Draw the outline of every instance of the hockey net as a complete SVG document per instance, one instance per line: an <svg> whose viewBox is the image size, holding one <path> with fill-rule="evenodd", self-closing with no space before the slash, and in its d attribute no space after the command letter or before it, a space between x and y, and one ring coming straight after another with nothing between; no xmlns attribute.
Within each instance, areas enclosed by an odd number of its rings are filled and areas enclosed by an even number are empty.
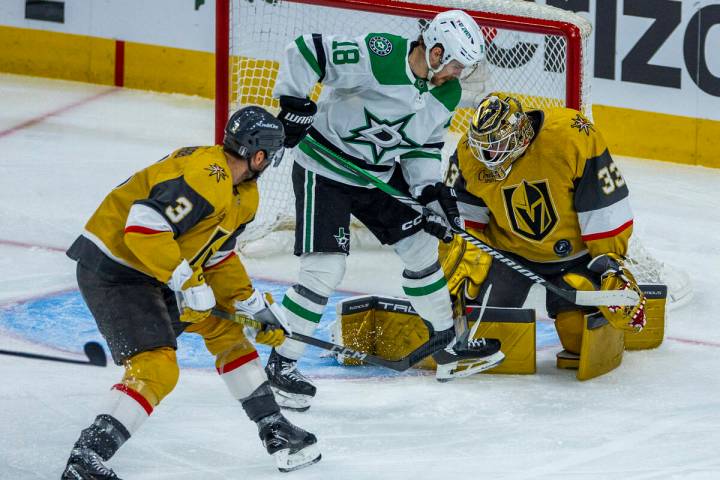
<svg viewBox="0 0 720 480"><path fill-rule="evenodd" d="M588 21L568 11L520 0L417 0L413 3L395 0L216 0L216 98L215 141L220 144L229 113L244 105L261 105L276 114L279 105L271 95L286 45L304 33L342 34L353 37L370 32L387 32L413 39L418 37L422 25L444 9L463 8L479 23L486 42L486 63L463 78L463 98L451 125L444 153L444 159L452 152L459 136L467 127L473 106L489 91L501 90L518 97L528 109L556 106L566 106L581 110L591 118L590 75L587 52L592 27ZM290 179L293 151L287 151L280 167L264 172L259 182L260 206L255 220L242 236L241 251L246 256L269 255L292 249L294 222L294 196ZM636 240L631 243L631 252L640 282L679 283L682 291L689 283L665 278L665 267L657 261ZM354 248L372 248L379 245L359 223L353 223L351 242ZM322 94L322 87L317 85L310 96L316 101Z"/></svg>

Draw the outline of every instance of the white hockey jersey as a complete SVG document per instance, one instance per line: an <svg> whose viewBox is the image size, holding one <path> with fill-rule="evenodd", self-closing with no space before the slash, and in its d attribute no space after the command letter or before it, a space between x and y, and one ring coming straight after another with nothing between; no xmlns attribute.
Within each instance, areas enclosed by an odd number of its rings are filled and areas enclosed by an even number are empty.
<svg viewBox="0 0 720 480"><path fill-rule="evenodd" d="M315 120L309 134L312 139L385 181L389 180L398 160L413 196L418 196L424 186L441 181L441 151L443 139L461 96L461 86L457 79L450 80L439 86L434 86L425 80L416 78L410 68L408 57L412 47L409 39L386 33L370 33L356 38L310 34L299 37L286 48L286 58L280 68L274 92L275 98L284 95L307 97L317 82L324 85ZM297 146L306 155L296 155L296 161L305 168L318 174L346 184L368 186L368 184L313 148L307 140Z"/></svg>

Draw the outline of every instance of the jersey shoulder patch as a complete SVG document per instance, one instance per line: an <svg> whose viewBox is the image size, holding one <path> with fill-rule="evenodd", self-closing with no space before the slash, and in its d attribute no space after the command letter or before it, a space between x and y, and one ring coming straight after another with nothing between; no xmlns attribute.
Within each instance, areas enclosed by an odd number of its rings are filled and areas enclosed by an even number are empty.
<svg viewBox="0 0 720 480"><path fill-rule="evenodd" d="M183 169L186 182L218 210L222 210L232 195L232 178L221 146L215 147L202 147L198 148L186 158L181 158L177 160L184 160L185 164Z"/></svg>
<svg viewBox="0 0 720 480"><path fill-rule="evenodd" d="M413 84L407 73L407 56L408 40L403 37L387 33L368 33L365 38L365 45L368 51L372 72L377 81L382 85L409 85Z"/></svg>

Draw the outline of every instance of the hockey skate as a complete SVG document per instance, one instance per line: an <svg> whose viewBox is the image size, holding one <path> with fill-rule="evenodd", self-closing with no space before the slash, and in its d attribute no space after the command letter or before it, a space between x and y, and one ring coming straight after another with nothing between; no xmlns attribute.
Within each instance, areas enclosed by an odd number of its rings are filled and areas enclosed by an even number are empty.
<svg viewBox="0 0 720 480"><path fill-rule="evenodd" d="M61 478L63 480L120 480L113 470L106 467L102 462L102 458L94 451L88 448L74 448L69 459Z"/></svg>
<svg viewBox="0 0 720 480"><path fill-rule="evenodd" d="M258 423L259 429L259 435L267 451L275 458L278 468L282 472L290 472L317 463L321 458L315 435L305 431L289 422L282 414L277 413L263 419Z"/></svg>
<svg viewBox="0 0 720 480"><path fill-rule="evenodd" d="M475 339L456 341L451 342L446 348L432 355L437 364L436 379L443 382L465 377L496 367L504 360L505 356L500 350L501 342L496 339Z"/></svg>
<svg viewBox="0 0 720 480"><path fill-rule="evenodd" d="M269 382L274 393L278 404L283 408L296 411L307 411L310 407L310 403L316 392L316 388L310 380L297 370L297 362L280 355L273 349L265 369Z"/></svg>

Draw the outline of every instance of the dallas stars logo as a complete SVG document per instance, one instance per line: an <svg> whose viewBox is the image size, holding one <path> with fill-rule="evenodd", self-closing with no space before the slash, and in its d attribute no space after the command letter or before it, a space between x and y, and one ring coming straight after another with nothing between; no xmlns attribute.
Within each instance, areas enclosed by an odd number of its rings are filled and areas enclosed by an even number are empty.
<svg viewBox="0 0 720 480"><path fill-rule="evenodd" d="M394 121L380 119L364 108L366 125L349 130L353 134L342 139L347 142L366 145L370 147L373 157L373 162L376 164L380 162L387 151L398 148L403 149L412 149L420 147L420 145L408 137L404 131L411 119L415 114L413 113Z"/></svg>
<svg viewBox="0 0 720 480"><path fill-rule="evenodd" d="M344 227L340 227L337 235L334 235L339 247L344 251L348 251L350 240L350 236L349 232L345 232Z"/></svg>
<svg viewBox="0 0 720 480"><path fill-rule="evenodd" d="M584 133L589 136L590 130L594 130L593 124L588 120L579 114L572 120L571 128L577 128L579 131Z"/></svg>
<svg viewBox="0 0 720 480"><path fill-rule="evenodd" d="M222 180L227 179L227 174L224 169L220 166L215 163L204 169L210 172L208 176L215 176L218 183Z"/></svg>

